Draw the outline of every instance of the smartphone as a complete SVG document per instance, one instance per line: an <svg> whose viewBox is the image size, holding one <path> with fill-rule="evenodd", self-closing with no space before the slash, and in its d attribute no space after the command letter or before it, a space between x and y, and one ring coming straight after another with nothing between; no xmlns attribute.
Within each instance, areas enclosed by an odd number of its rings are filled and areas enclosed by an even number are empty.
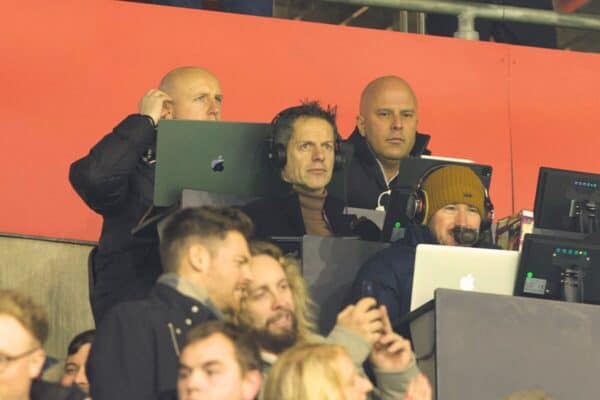
<svg viewBox="0 0 600 400"><path fill-rule="evenodd" d="M379 306L379 301L377 297L376 288L376 286L374 282L368 280L364 280L361 284L361 298L367 297L371 297L375 299L376 301L376 306Z"/></svg>

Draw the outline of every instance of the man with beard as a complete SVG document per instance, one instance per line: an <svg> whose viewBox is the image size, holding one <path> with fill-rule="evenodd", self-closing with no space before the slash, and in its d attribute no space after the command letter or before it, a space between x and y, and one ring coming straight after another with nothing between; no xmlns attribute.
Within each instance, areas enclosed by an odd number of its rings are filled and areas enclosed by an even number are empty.
<svg viewBox="0 0 600 400"><path fill-rule="evenodd" d="M409 232L407 242L395 242L389 247L377 253L361 267L353 283L349 304L360 298L364 282L370 282L374 287L379 301L386 306L394 328L400 332L399 321L409 312L416 248L417 244L436 244L448 246L468 246L484 248L497 248L480 232L490 224L492 206L485 188L479 177L469 167L453 165L445 165L428 173L420 186L421 195L424 200L422 219L408 226Z"/></svg>
<svg viewBox="0 0 600 400"><path fill-rule="evenodd" d="M360 366L369 357L374 369L375 376L379 387L377 391L382 399L400 399L410 380L419 374L409 342L392 331L385 307L376 307L376 301L372 298L364 298L355 305L348 306L338 315L337 324L326 339L315 333L311 309L313 306L295 260L284 256L277 247L266 243L254 243L251 247L252 256L250 263L253 279L243 299L236 319L240 326L249 331L258 343L263 363L263 374L267 374L271 367L282 352L296 344L326 341L344 346L348 352L355 365Z"/></svg>

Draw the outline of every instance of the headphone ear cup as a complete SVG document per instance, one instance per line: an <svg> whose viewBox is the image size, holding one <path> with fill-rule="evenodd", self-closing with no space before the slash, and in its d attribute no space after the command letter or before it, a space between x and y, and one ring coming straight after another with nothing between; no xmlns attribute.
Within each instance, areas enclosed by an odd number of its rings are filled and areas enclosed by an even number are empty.
<svg viewBox="0 0 600 400"><path fill-rule="evenodd" d="M269 162L273 168L282 168L285 164L286 159L285 148L282 153L282 149L283 145L279 143L276 144L272 137L267 140L267 158Z"/></svg>
<svg viewBox="0 0 600 400"><path fill-rule="evenodd" d="M484 200L484 215L485 217L482 221L480 225L480 231L485 231L490 229L493 221L494 215L494 207L486 192Z"/></svg>
<svg viewBox="0 0 600 400"><path fill-rule="evenodd" d="M284 145L280 143L276 143L274 147L274 151L275 157L274 156L275 166L281 169L283 169L285 166L287 159L286 149Z"/></svg>
<svg viewBox="0 0 600 400"><path fill-rule="evenodd" d="M410 194L408 198L406 211L406 215L408 219L412 221L420 224L423 220L425 215L424 211L426 207L426 203L424 200L424 192L418 191Z"/></svg>
<svg viewBox="0 0 600 400"><path fill-rule="evenodd" d="M281 169L285 166L286 160L286 153L285 148L281 143L276 144L273 138L269 138L267 141L267 157L271 165L275 168Z"/></svg>

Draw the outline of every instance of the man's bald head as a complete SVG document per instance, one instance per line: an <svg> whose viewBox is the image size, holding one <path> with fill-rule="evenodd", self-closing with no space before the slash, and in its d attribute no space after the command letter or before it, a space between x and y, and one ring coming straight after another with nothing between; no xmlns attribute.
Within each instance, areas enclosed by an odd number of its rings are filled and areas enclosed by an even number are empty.
<svg viewBox="0 0 600 400"><path fill-rule="evenodd" d="M191 66L177 68L167 73L160 82L160 90L166 93L173 100L164 104L164 118L169 119L214 120L220 120L221 114L222 93L219 81L215 75L203 68Z"/></svg>
<svg viewBox="0 0 600 400"><path fill-rule="evenodd" d="M374 101L383 94L388 91L400 91L405 92L411 96L415 105L415 109L418 108L417 100L413 90L407 81L397 76L390 75L377 78L369 83L367 85L362 92L360 100L360 110L361 116L369 108Z"/></svg>
<svg viewBox="0 0 600 400"><path fill-rule="evenodd" d="M364 137L377 158L385 167L396 171L400 160L410 154L415 141L416 127L418 121L416 96L408 83L403 79L396 76L384 76L371 81L362 92L360 103L360 112L357 118L357 126L360 134Z"/></svg>

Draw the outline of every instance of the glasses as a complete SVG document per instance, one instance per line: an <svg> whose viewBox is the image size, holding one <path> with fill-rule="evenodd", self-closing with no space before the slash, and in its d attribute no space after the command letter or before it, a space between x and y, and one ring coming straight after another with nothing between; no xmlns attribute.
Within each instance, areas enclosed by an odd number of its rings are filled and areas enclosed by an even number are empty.
<svg viewBox="0 0 600 400"><path fill-rule="evenodd" d="M8 366L11 363L27 356L38 350L39 350L39 346L29 350L23 353L17 355L11 356L0 354L0 372L4 371Z"/></svg>

